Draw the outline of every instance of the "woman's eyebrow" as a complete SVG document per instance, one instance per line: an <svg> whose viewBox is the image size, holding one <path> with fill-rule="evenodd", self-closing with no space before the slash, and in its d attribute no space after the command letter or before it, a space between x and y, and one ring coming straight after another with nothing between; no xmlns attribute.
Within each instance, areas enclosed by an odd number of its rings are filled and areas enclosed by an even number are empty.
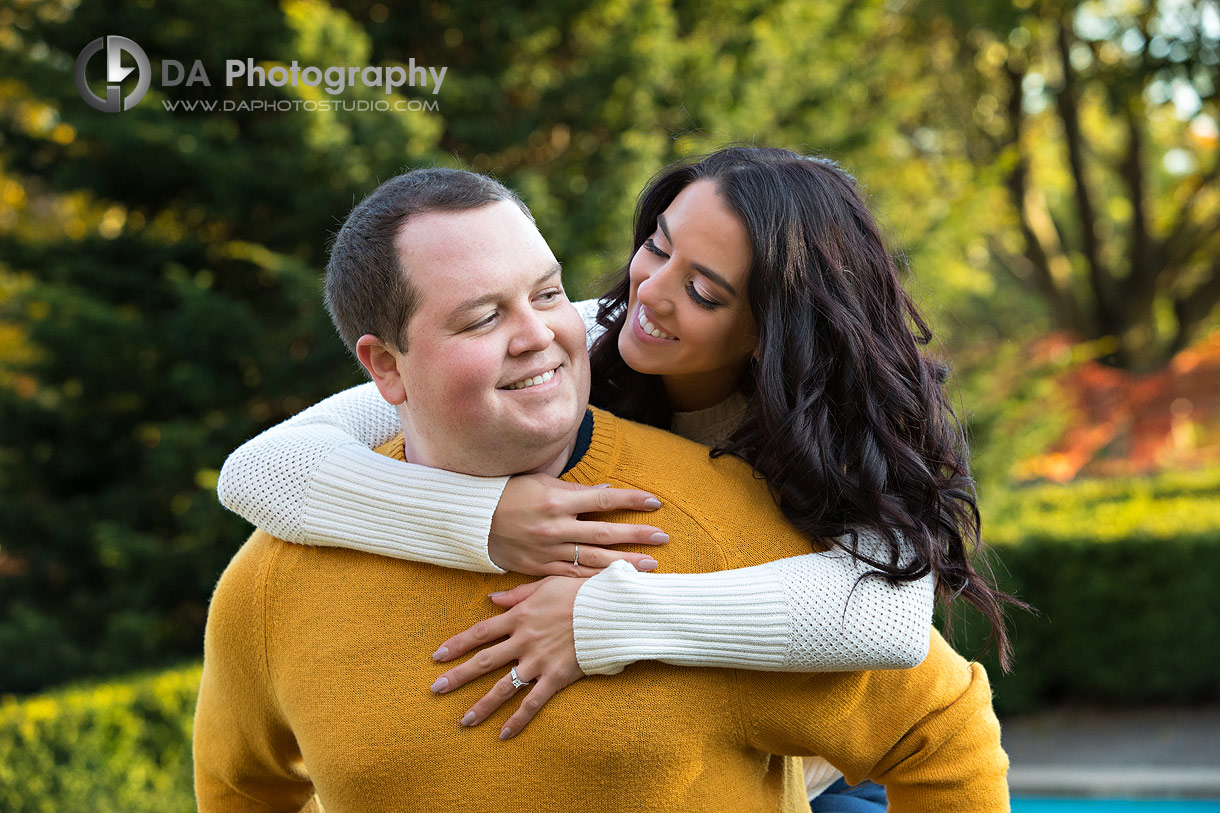
<svg viewBox="0 0 1220 813"><path fill-rule="evenodd" d="M733 296L737 296L737 292L732 284L722 275L702 264L693 262L692 261L691 266L702 275L725 290ZM673 247L674 243L667 225L664 214L659 214L657 220L658 225L665 236L668 243Z"/></svg>

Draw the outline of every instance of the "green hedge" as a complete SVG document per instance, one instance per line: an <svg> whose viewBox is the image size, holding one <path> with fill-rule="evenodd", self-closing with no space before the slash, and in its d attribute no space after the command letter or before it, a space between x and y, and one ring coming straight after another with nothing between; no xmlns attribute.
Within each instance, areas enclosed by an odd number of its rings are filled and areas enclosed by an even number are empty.
<svg viewBox="0 0 1220 813"><path fill-rule="evenodd" d="M9 813L83 811L94 813L169 813L195 811L192 777L191 736L194 710L201 672L198 665L129 680L68 689L18 700L6 695L0 702L0 809Z"/></svg>
<svg viewBox="0 0 1220 813"><path fill-rule="evenodd" d="M1038 616L1014 613L1010 624L1016 659L1013 673L1002 676L993 656L986 659L1001 713L1018 712L1063 701L1121 704L1216 702L1220 695L1220 623L1220 470L1142 478L1034 486L999 495L984 506L984 534L997 550L996 576L1002 585L1038 608ZM966 643L958 639L960 649L971 652L983 639L982 626L976 617L965 619Z"/></svg>

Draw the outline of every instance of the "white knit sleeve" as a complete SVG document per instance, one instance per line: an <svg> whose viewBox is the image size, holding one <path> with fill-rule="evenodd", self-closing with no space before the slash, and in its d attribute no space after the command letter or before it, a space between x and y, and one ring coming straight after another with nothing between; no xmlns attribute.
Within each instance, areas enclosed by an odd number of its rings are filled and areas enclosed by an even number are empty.
<svg viewBox="0 0 1220 813"><path fill-rule="evenodd" d="M872 569L836 548L741 569L701 574L640 573L619 561L587 581L578 592L573 612L577 658L585 674L614 674L636 660L658 660L677 665L725 667L788 672L846 671L916 667L928 653L934 598L933 576L894 586L880 576L859 577ZM870 536L860 533L861 550L867 550Z"/></svg>
<svg viewBox="0 0 1220 813"><path fill-rule="evenodd" d="M504 572L488 558L487 541L492 516L508 478L485 478L459 474L393 460L370 450L394 437L400 429L397 413L370 382L331 396L240 446L224 462L217 487L221 504L278 538L300 543L347 547L373 553L477 572Z"/></svg>
<svg viewBox="0 0 1220 813"><path fill-rule="evenodd" d="M596 322L596 318L600 305L599 299L590 299L572 303L580 315L585 326L586 332L587 346L591 347L594 341L604 332L604 328Z"/></svg>

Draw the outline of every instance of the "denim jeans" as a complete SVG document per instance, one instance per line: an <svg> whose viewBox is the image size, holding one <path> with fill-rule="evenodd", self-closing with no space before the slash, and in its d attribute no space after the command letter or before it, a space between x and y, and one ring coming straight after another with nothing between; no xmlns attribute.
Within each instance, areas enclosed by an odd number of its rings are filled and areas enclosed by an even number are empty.
<svg viewBox="0 0 1220 813"><path fill-rule="evenodd" d="M823 792L813 799L810 804L811 812L816 813L883 813L886 809L887 802L884 788L867 780L855 786L849 785L841 778Z"/></svg>

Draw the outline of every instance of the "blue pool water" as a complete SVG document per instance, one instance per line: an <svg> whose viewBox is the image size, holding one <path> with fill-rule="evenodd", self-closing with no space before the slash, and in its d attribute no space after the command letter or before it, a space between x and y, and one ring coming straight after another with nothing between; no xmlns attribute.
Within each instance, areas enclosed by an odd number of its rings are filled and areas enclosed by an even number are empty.
<svg viewBox="0 0 1220 813"><path fill-rule="evenodd" d="M1059 799L1012 799L1012 813L1220 813L1220 801L1194 800L1143 800Z"/></svg>

